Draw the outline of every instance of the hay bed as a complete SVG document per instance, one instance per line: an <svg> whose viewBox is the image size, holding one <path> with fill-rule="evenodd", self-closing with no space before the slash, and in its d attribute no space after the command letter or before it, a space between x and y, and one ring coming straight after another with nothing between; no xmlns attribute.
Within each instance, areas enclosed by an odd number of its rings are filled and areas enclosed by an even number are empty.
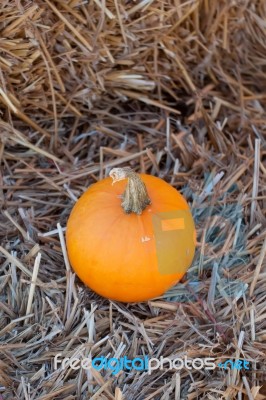
<svg viewBox="0 0 266 400"><path fill-rule="evenodd" d="M0 267L0 399L40 400L59 399L147 400L152 399L266 399L265 343L266 339L265 305L266 293L265 247L265 168L266 42L265 29L266 5L264 1L175 0L111 1L2 0L0 12L0 173L1 226ZM76 200L89 185L108 174L111 168L124 165L161 177L183 192L190 203L197 223L197 254L185 281L161 298L138 304L122 304L105 300L84 287L72 273L65 253L64 232L67 218ZM116 376L105 370L53 370L53 358L58 352L68 357L98 355L132 358L146 354L152 357L216 357L217 363L232 357L250 360L252 367L249 371L225 370L217 368L213 371L159 370L151 372L122 371Z"/></svg>

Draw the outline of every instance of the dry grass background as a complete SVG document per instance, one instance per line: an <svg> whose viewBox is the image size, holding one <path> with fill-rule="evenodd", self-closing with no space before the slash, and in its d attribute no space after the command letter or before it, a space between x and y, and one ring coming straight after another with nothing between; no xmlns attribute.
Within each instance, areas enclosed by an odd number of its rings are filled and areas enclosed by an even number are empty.
<svg viewBox="0 0 266 400"><path fill-rule="evenodd" d="M266 3L262 0L187 0L158 1L60 0L2 0L0 12L0 160L1 164L0 185L1 216L0 235L0 398L25 400L72 399L136 400L163 399L265 399L266 304L265 235L265 173L266 37L265 33ZM120 165L129 165L136 170L160 176L185 194L192 207L240 207L242 213L230 224L218 217L197 219L198 249L192 268L200 282L200 290L185 302L178 297L180 284L170 296L139 304L121 304L101 298L82 285L69 268L64 245L64 227L73 204L88 186L107 174L111 168ZM90 371L53 370L53 356L60 352L67 356L133 356L147 354L151 357L215 356L218 362L235 357L251 361L252 370L177 371L159 370L149 375L145 372L121 372L115 377L108 371ZM243 283L244 290L230 296L216 289L221 282L237 279ZM207 235L210 224L219 228L212 241Z"/></svg>

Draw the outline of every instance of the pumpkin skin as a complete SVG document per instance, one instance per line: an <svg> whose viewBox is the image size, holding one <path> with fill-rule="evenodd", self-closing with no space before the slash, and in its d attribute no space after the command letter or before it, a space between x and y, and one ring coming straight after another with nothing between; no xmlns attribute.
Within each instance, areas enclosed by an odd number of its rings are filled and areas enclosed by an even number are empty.
<svg viewBox="0 0 266 400"><path fill-rule="evenodd" d="M150 175L140 174L141 180L145 183L151 202L140 215L134 213L126 214L121 206L121 195L125 189L127 181L123 180L112 184L112 179L108 177L92 185L79 199L73 208L67 223L66 236L67 249L70 262L75 272L84 283L97 293L107 298L124 302L133 302L144 301L161 295L181 279L193 260L195 249L195 228L188 204L182 195L170 185L161 179ZM161 265L164 255L164 249L158 249L161 240L156 240L153 218L162 213L172 212L176 210L186 210L189 215L182 233L182 250L177 256L181 260L181 265L172 273L163 273L158 266L158 251L160 251ZM175 241L165 255L167 261L168 254L172 257L175 251Z"/></svg>

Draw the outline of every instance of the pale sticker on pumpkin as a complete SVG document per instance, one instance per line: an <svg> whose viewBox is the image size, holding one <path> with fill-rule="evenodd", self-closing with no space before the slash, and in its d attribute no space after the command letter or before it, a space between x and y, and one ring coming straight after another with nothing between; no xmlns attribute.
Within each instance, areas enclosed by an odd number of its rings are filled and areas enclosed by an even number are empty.
<svg viewBox="0 0 266 400"><path fill-rule="evenodd" d="M188 264L187 257L189 257L190 252L194 247L195 230L193 218L189 210L177 210L169 212L162 212L152 216L155 238L158 267L159 272L164 275L178 273L184 274L186 272Z"/></svg>

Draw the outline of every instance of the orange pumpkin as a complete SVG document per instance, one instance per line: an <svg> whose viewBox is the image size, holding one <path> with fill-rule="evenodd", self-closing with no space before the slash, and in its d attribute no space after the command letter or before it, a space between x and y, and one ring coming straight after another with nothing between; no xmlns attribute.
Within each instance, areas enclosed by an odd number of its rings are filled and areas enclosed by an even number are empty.
<svg viewBox="0 0 266 400"><path fill-rule="evenodd" d="M115 168L110 172L110 176L92 185L80 198L75 205L68 220L66 234L67 248L70 262L75 272L82 281L97 293L107 298L125 302L143 301L161 295L168 289L180 280L189 267L193 259L195 250L195 232L194 223L187 203L183 196L170 185L161 179L150 175L142 174L138 175L129 168Z"/></svg>

